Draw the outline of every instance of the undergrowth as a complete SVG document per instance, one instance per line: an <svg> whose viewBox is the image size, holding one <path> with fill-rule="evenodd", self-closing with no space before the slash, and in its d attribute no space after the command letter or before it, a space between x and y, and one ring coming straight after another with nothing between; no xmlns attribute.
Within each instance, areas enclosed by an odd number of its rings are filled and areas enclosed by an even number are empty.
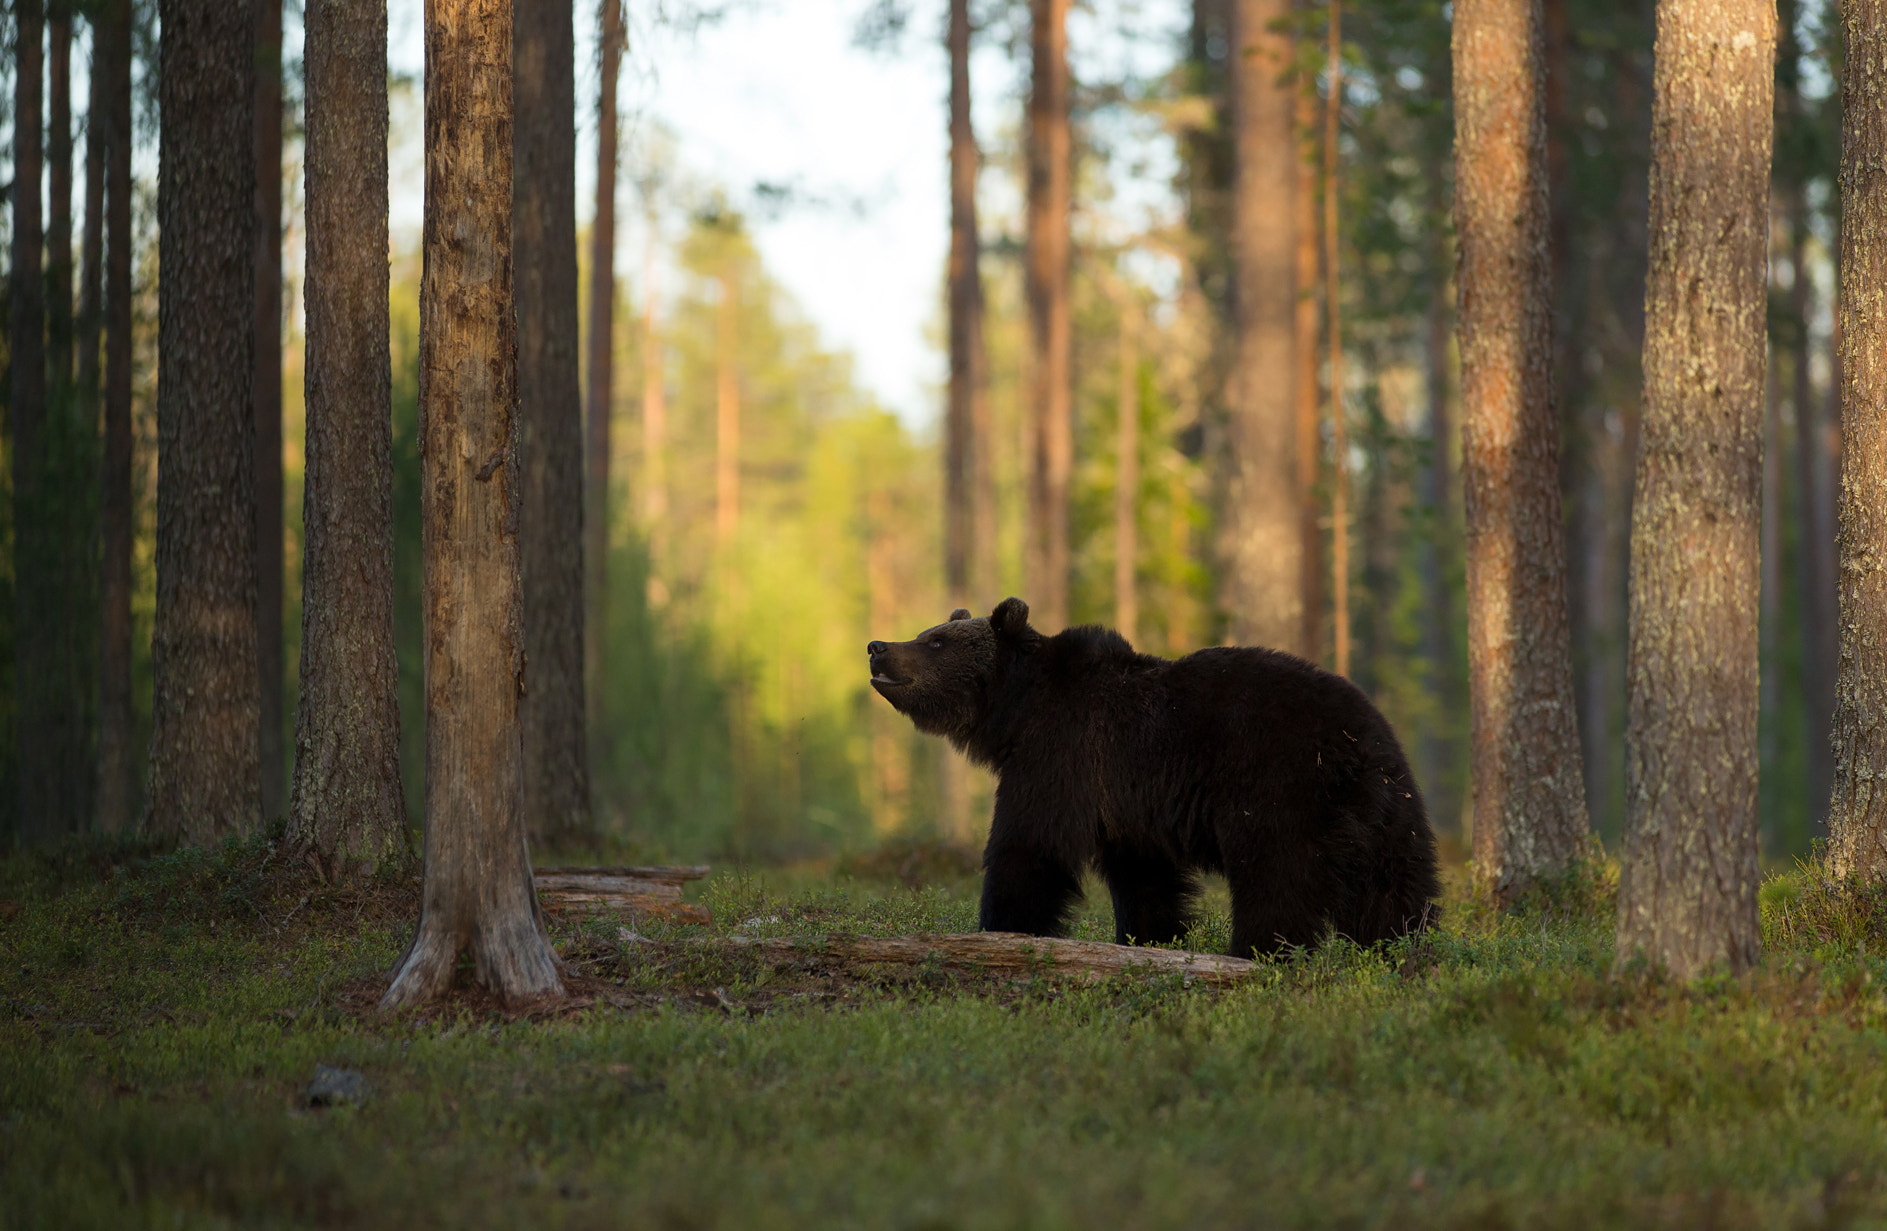
<svg viewBox="0 0 1887 1231"><path fill-rule="evenodd" d="M551 918L573 994L564 1005L511 1010L469 990L409 1016L382 1018L372 1006L418 912L414 868L351 887L323 887L267 837L200 851L95 843L0 860L0 1226L1298 1227L1884 1226L1887 1213L1887 898L1804 863L1767 879L1760 896L1766 953L1758 970L1683 984L1612 969L1616 871L1601 864L1496 911L1456 883L1438 927L1369 951L1338 940L1267 963L1226 991L1150 974L1086 984L1039 973L1018 980L949 970L774 961L707 938L965 931L974 927L976 878L955 853L901 849L839 867L720 871L690 893L714 914L704 928L629 917ZM365 1102L311 1107L304 1093L317 1063L362 1073ZM1229 930L1222 885L1209 887L1188 944L1218 946ZM1075 931L1100 940L1111 934L1104 894L1091 893Z"/></svg>

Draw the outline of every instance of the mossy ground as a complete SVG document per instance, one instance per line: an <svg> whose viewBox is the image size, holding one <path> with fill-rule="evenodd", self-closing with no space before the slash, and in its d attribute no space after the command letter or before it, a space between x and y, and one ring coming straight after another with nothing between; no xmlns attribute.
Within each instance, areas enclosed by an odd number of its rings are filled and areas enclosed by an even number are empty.
<svg viewBox="0 0 1887 1231"><path fill-rule="evenodd" d="M1612 976L1610 887L1602 873L1497 917L1457 889L1437 933L1378 953L1337 945L1273 964L1227 992L1144 975L1097 984L983 979L937 969L777 968L690 941L720 934L896 933L973 927L975 882L958 859L934 851L861 858L832 871L721 872L699 887L717 922L703 930L601 918L552 928L574 975L573 1007L516 1014L470 991L429 1010L387 1020L371 1005L413 922L410 872L351 891L317 890L300 869L258 842L202 853L83 846L0 863L0 1226L1199 1227L1887 1226L1887 901L1826 884L1811 865L1770 880L1763 895L1767 958L1756 973L1680 986L1640 973ZM300 1095L319 1062L361 1071L374 1091L364 1105L308 1108ZM1193 942L1222 944L1227 922L1217 896ZM1082 935L1108 934L1103 898L1082 917Z"/></svg>

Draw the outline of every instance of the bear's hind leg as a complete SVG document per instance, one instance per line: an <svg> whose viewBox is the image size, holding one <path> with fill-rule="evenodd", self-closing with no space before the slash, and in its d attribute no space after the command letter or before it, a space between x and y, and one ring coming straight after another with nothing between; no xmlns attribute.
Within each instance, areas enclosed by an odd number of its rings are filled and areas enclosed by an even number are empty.
<svg viewBox="0 0 1887 1231"><path fill-rule="evenodd" d="M1285 878L1273 876L1256 883L1231 878L1233 926L1229 955L1244 958L1270 956L1290 947L1314 948L1322 939L1328 923L1313 904L1292 892Z"/></svg>
<svg viewBox="0 0 1887 1231"><path fill-rule="evenodd" d="M1079 878L1068 864L1048 852L1025 847L1006 846L986 850L979 920L980 930L1023 933L1041 936L1059 936L1065 933L1070 908L1081 892Z"/></svg>
<svg viewBox="0 0 1887 1231"><path fill-rule="evenodd" d="M1102 854L1100 871L1110 888L1116 926L1115 944L1168 944L1183 938L1191 924L1191 907L1199 887L1196 877L1162 855L1133 851L1114 850Z"/></svg>

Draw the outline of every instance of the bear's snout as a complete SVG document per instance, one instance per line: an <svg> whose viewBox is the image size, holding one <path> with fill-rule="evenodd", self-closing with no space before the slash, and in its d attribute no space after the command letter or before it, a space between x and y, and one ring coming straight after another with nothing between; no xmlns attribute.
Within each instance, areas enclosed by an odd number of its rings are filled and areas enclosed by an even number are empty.
<svg viewBox="0 0 1887 1231"><path fill-rule="evenodd" d="M868 643L867 649L868 655L874 658L884 653L888 647L884 642L878 640L874 640Z"/></svg>

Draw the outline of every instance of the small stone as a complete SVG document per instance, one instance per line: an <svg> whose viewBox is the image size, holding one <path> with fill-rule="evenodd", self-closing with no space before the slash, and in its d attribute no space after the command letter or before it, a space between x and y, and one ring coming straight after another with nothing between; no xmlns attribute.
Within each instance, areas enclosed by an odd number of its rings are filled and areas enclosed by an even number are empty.
<svg viewBox="0 0 1887 1231"><path fill-rule="evenodd" d="M364 1103L372 1092L365 1076L356 1071L337 1068L318 1063L313 1079L303 1092L306 1105L313 1107Z"/></svg>

